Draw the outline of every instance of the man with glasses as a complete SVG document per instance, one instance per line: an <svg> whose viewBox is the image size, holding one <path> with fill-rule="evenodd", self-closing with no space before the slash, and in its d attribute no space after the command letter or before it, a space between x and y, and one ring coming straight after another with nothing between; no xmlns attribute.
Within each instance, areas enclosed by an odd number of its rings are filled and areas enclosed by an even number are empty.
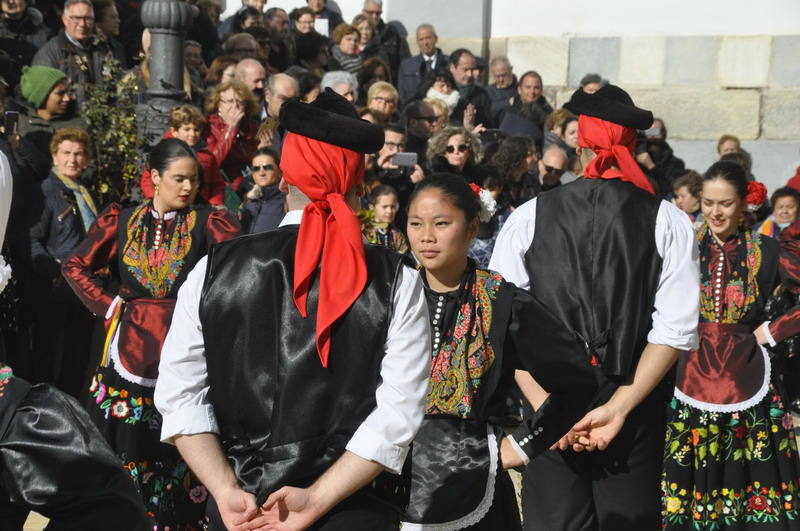
<svg viewBox="0 0 800 531"><path fill-rule="evenodd" d="M411 194L416 183L420 182L424 177L424 173L419 164L413 166L400 166L395 163L394 156L401 152L406 152L406 132L398 124L387 124L383 126L384 132L384 144L380 151L375 155L375 171L377 179L383 184L392 186L397 192L399 206L397 215L395 219L395 226L404 228L406 221L406 208Z"/></svg>
<svg viewBox="0 0 800 531"><path fill-rule="evenodd" d="M410 56L410 52L408 44L395 27L390 24L385 23L382 19L383 9L383 0L365 0L362 11L362 13L372 21L375 28L375 32L373 40L386 55L392 75L392 79L398 79L398 71L401 62Z"/></svg>
<svg viewBox="0 0 800 531"><path fill-rule="evenodd" d="M425 77L439 67L447 64L448 59L436 46L438 37L432 24L421 24L416 31L416 40L420 54L405 59L400 63L397 81L398 89L401 101L405 103L409 101L415 96L420 85Z"/></svg>
<svg viewBox="0 0 800 531"><path fill-rule="evenodd" d="M419 100L411 103L405 109L407 140L407 148L409 152L417 153L419 165L424 168L428 168L428 162L426 157L428 142L433 133L433 129L437 119L433 106L424 101Z"/></svg>
<svg viewBox="0 0 800 531"><path fill-rule="evenodd" d="M47 42L34 56L33 64L52 67L66 73L70 88L78 105L85 101L87 88L91 85L102 82L102 66L106 57L113 55L112 49L106 41L99 38L94 32L94 13L92 5L88 0L67 0L64 5L62 20L64 27L58 34Z"/></svg>
<svg viewBox="0 0 800 531"><path fill-rule="evenodd" d="M568 159L566 153L560 148L554 145L550 145L545 151L538 163L539 179L541 183L541 191L546 191L562 184L566 184L578 178L567 170Z"/></svg>

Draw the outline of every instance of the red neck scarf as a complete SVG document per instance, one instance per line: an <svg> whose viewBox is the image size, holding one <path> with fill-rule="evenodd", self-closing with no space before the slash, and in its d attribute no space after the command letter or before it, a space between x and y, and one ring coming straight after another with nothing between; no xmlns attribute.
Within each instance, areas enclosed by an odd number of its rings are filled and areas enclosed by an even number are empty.
<svg viewBox="0 0 800 531"><path fill-rule="evenodd" d="M578 143L580 147L590 149L598 155L583 169L583 176L587 178L618 179L629 182L642 189L654 194L654 190L648 179L633 158L633 153L636 143L637 130L587 115L580 115L578 121ZM616 165L617 169L611 167Z"/></svg>
<svg viewBox="0 0 800 531"><path fill-rule="evenodd" d="M319 266L319 294L316 325L316 347L323 366L327 368L330 348L330 330L335 321L347 311L364 289L367 279L367 270L360 223L354 213L345 201L344 194L355 185L364 181L364 158L363 154L289 132L284 139L281 166L285 182L298 188L312 200L304 209L295 250L293 289L294 302L303 318L307 317L307 298L313 276Z"/></svg>

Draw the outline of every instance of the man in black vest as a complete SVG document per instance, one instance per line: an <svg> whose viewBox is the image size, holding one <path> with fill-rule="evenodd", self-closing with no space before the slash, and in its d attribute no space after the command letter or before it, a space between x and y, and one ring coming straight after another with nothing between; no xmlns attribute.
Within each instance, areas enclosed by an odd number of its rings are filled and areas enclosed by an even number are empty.
<svg viewBox="0 0 800 531"><path fill-rule="evenodd" d="M289 211L277 230L237 239L212 249L190 274L179 295L173 322L163 349L155 400L163 416L162 439L173 442L215 500L208 505L211 530L243 525L249 528L274 522L292 529L353 530L396 530L408 490L400 473L410 444L422 420L429 375L430 334L426 304L418 274L399 255L383 247L364 245L355 213L363 189L364 153L376 152L384 142L381 128L359 119L352 104L328 88L310 105L293 98L281 107L280 122L286 129L281 166Z"/></svg>
<svg viewBox="0 0 800 531"><path fill-rule="evenodd" d="M523 482L523 510L526 529L591 530L646 530L660 528L660 477L664 436L666 394L656 387L674 363L679 352L697 347L699 276L697 250L690 222L672 205L659 199L633 158L637 129L647 129L653 121L652 113L636 108L628 94L611 84L590 95L579 89L565 107L579 116L579 152L586 177L554 189L522 205L509 217L497 240L489 267L524 289L529 289L570 328L595 368L599 389L589 410L550 451L533 458L537 432L526 425L512 437L522 464L530 459ZM530 408L527 415L534 419L549 393L529 375L518 373L517 382L537 413Z"/></svg>

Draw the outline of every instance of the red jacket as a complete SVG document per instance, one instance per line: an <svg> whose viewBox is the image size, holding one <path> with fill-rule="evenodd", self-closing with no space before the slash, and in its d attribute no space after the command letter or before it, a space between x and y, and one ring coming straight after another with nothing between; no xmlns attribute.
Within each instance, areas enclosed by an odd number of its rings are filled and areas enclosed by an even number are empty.
<svg viewBox="0 0 800 531"><path fill-rule="evenodd" d="M224 195L225 183L220 172L216 157L206 148L201 148L195 151L195 155L202 170L203 178L203 183L201 188L198 193L212 205L222 205L224 202ZM149 169L145 168L140 178L140 186L143 194L146 199L152 199L154 192L154 188ZM163 138L172 138L171 129L168 129Z"/></svg>
<svg viewBox="0 0 800 531"><path fill-rule="evenodd" d="M244 119L240 124L229 129L222 118L216 114L212 114L208 117L209 123L209 134L206 139L206 144L209 150L220 164L221 171L227 176L227 180L233 184L234 190L238 190L243 177L243 171L251 162L254 154L258 147L259 142L257 135L259 124L255 119Z"/></svg>
<svg viewBox="0 0 800 531"><path fill-rule="evenodd" d="M786 183L786 186L794 188L796 190L800 191L800 165L796 170L796 172L794 176Z"/></svg>

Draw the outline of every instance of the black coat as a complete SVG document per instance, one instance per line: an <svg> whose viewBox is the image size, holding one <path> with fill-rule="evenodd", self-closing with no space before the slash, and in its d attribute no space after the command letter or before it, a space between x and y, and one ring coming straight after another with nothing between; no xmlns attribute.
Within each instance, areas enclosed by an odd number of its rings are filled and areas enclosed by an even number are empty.
<svg viewBox="0 0 800 531"><path fill-rule="evenodd" d="M51 173L46 179L34 187L31 199L29 235L30 239L33 271L45 279L51 281L60 277L60 263L70 256L79 243L86 237L86 231L73 192L62 183L55 174Z"/></svg>
<svg viewBox="0 0 800 531"><path fill-rule="evenodd" d="M243 234L252 234L276 229L285 215L284 209L286 194L280 191L277 185L271 186L260 187L261 197L247 201L243 207L241 222Z"/></svg>
<svg viewBox="0 0 800 531"><path fill-rule="evenodd" d="M404 104L409 102L415 97L422 82L427 73L426 66L422 53L414 56L404 59L399 66L397 81L396 85L398 89L401 101ZM448 58L437 47L436 52L436 68L442 68L448 64Z"/></svg>
<svg viewBox="0 0 800 531"><path fill-rule="evenodd" d="M491 115L492 101L486 89L480 85L474 84L466 88L459 89L461 96L459 101L450 116L450 122L453 124L462 125L465 110L469 104L475 105L476 110L473 125L483 124L487 128L492 128L496 125Z"/></svg>
<svg viewBox="0 0 800 531"><path fill-rule="evenodd" d="M368 43L367 48L375 41L380 52L369 55L372 56L377 55L388 59L388 65L391 71L392 79L396 81L399 68L402 61L410 56L410 52L408 44L406 40L393 25L381 21L379 25L375 28L376 33L372 40Z"/></svg>

